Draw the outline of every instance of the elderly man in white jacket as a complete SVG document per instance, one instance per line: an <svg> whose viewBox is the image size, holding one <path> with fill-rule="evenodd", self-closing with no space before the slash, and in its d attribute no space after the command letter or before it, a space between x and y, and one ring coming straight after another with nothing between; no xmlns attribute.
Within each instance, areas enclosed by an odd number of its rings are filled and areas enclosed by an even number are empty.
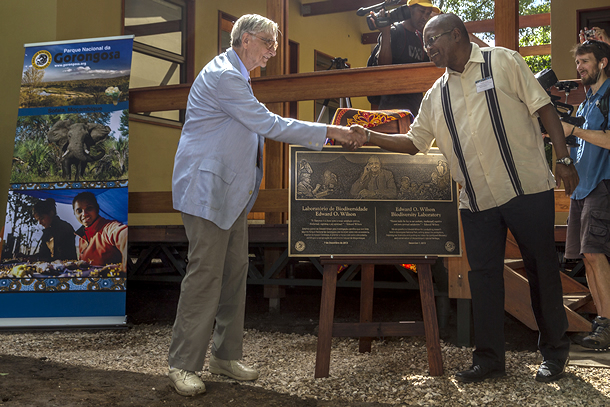
<svg viewBox="0 0 610 407"><path fill-rule="evenodd" d="M364 137L346 128L283 118L271 112L255 98L249 83L249 72L258 67L265 67L268 60L276 54L278 27L273 21L258 15L244 15L236 21L231 34L232 47L206 65L193 83L189 96L185 122L176 154L173 177L173 207L181 212L189 244L187 273L182 282L180 298L169 353L169 377L178 394L189 396L205 392L205 385L195 372L202 370L209 340L214 328L209 369L211 373L225 375L238 380L255 380L259 376L257 371L241 363L246 284L248 264L247 215L256 200L263 173L262 162L264 139L269 138L280 142L295 143L317 150L322 149L326 138L333 138L351 150L365 143Z"/></svg>

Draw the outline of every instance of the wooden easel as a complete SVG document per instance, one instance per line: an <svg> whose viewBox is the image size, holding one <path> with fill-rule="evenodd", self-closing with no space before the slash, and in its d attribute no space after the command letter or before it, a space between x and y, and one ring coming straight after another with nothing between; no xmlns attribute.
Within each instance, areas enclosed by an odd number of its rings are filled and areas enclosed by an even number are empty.
<svg viewBox="0 0 610 407"><path fill-rule="evenodd" d="M431 269L431 264L435 263L437 257L404 257L354 256L322 256L319 261L324 267L315 373L315 378L329 377L330 354L332 337L360 337L359 352L370 352L372 337L403 336L425 336L428 356L430 375L435 376L443 376L443 367ZM373 287L374 283L374 265L379 264L406 264L416 264L423 314L423 321L394 322L376 323L372 321ZM342 264L359 264L361 268L361 289L360 322L352 323L333 323L334 315L337 275L337 266Z"/></svg>

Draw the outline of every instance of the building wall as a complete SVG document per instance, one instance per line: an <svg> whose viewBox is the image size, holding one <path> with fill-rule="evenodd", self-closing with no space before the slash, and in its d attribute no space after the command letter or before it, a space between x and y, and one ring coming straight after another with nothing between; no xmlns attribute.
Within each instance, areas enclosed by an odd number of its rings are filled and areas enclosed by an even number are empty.
<svg viewBox="0 0 610 407"><path fill-rule="evenodd" d="M551 38L552 68L559 80L578 79L573 56L569 50L578 42L577 22L577 10L581 10L592 9L610 6L609 0L551 0Z"/></svg>

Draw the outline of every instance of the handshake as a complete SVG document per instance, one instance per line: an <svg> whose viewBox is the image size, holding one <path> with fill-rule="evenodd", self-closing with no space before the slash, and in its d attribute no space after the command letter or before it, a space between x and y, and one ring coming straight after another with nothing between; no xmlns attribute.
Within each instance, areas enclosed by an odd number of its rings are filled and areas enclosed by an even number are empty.
<svg viewBox="0 0 610 407"><path fill-rule="evenodd" d="M363 127L359 125L353 125L349 128L344 126L329 125L327 128L327 138L332 139L343 146L343 148L353 151L357 150L369 140L368 131Z"/></svg>

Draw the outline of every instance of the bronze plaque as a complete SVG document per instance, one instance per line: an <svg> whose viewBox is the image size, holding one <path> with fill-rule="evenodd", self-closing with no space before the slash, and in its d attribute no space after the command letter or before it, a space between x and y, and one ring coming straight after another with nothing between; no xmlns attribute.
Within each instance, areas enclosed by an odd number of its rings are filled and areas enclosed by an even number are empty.
<svg viewBox="0 0 610 407"><path fill-rule="evenodd" d="M461 256L457 187L451 176L448 165L443 156L435 148L427 155L412 155L387 152L376 147L364 147L354 152L348 152L340 147L329 146L320 151L313 151L299 146L290 146L289 223L289 256L366 255L393 256L402 255Z"/></svg>

